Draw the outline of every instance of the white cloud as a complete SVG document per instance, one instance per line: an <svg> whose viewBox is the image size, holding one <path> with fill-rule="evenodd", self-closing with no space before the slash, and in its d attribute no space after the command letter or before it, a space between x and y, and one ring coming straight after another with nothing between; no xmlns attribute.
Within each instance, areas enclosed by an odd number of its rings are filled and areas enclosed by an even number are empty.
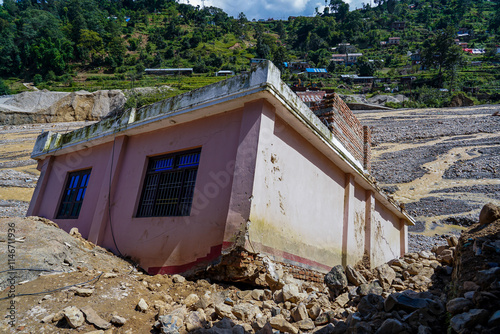
<svg viewBox="0 0 500 334"><path fill-rule="evenodd" d="M286 19L290 16L310 16L315 14L315 8L322 12L325 5L324 0L243 0L205 0L205 6L212 6L221 8L231 16L236 17L241 11L250 19L270 18L281 19ZM343 0L350 5L350 9L360 8L363 1L367 3L371 0ZM180 0L179 3L188 3L194 6L202 6L202 0Z"/></svg>

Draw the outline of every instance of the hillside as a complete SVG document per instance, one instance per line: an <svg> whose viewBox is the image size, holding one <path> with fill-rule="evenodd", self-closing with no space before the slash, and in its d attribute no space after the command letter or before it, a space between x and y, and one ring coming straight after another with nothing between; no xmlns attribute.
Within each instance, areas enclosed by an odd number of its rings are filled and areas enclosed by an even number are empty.
<svg viewBox="0 0 500 334"><path fill-rule="evenodd" d="M249 70L251 58L269 58L282 69L284 79L291 84L307 87L319 86L336 89L343 93L395 90L405 93L414 107L441 107L450 104L450 93L426 89L432 87L466 92L479 101L499 101L500 81L498 46L500 21L499 3L490 1L452 0L448 1L428 0L386 0L374 1L378 6L349 11L346 3L336 0L332 1L324 12L312 17L291 17L285 21L248 21L243 12L236 18L230 17L220 9L213 7L199 8L169 0L153 1L148 0L103 2L92 0L59 0L48 2L37 2L6 0L0 7L0 75L4 80L0 85L0 94L27 90L22 82L33 81L37 87L61 91L112 89L168 85L173 87L172 95L210 83L218 79L206 77L221 69L239 72ZM185 83L187 79L143 76L145 68L188 68L193 68L195 74ZM380 78L386 78L385 83L370 86L341 82L341 74L375 75ZM330 77L318 78L302 74L292 63L306 61L308 66L328 69ZM363 55L349 67L334 59L333 54L358 53ZM403 77L413 77L411 85L405 84ZM438 42L441 35L446 37L447 44ZM462 49L479 50L473 54Z"/></svg>

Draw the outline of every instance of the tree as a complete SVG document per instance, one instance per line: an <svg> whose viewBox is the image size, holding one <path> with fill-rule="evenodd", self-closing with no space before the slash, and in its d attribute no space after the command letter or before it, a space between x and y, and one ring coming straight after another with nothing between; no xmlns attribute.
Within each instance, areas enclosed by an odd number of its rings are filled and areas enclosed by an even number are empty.
<svg viewBox="0 0 500 334"><path fill-rule="evenodd" d="M8 95L10 94L10 90L8 86L4 83L4 82L0 77L0 96L4 95Z"/></svg>
<svg viewBox="0 0 500 334"><path fill-rule="evenodd" d="M370 62L368 58L364 56L362 56L357 60L358 74L361 76L373 76L375 72L376 68L376 66L374 62Z"/></svg>
<svg viewBox="0 0 500 334"><path fill-rule="evenodd" d="M438 76L441 85L442 83L442 72L454 70L457 66L462 64L463 60L463 53L460 47L454 41L456 33L454 29L450 26L445 29L437 32L434 36L424 42L422 53L423 63L426 67L438 69Z"/></svg>
<svg viewBox="0 0 500 334"><path fill-rule="evenodd" d="M85 29L81 30L79 42L77 46L81 54L82 60L87 60L90 62L94 62L98 58L102 56L104 49L103 41L97 32Z"/></svg>

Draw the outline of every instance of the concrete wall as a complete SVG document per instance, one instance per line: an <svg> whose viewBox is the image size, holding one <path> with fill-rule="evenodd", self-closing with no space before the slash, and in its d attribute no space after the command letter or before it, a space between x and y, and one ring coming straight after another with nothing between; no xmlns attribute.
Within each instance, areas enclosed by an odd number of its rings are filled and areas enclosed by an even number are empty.
<svg viewBox="0 0 500 334"><path fill-rule="evenodd" d="M399 218L392 213L383 205L379 201L375 201L375 209L372 214L371 237L371 248L370 259L372 266L377 266L402 255L401 248L401 228L405 229L400 222Z"/></svg>
<svg viewBox="0 0 500 334"><path fill-rule="evenodd" d="M242 115L240 110L131 137L117 137L114 150L113 169L111 163L112 144L101 145L90 149L52 158L52 167L39 182L39 189L44 183L46 188L37 190L29 214L47 217L67 231L77 226L84 237L107 248L116 250L111 233L108 214L108 192L111 191L111 221L116 242L121 253L130 255L151 272L182 272L198 264L202 265L220 255L231 191L233 170ZM135 218L136 212L141 193L144 176L147 167L148 157L198 147L202 148L191 213L190 217L169 217ZM67 172L92 167L92 172L83 205L78 219L55 219Z"/></svg>

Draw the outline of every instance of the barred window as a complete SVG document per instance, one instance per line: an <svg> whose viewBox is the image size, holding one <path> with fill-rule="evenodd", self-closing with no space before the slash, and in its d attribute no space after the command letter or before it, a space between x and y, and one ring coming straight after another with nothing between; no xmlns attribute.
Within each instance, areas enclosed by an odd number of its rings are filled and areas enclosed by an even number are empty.
<svg viewBox="0 0 500 334"><path fill-rule="evenodd" d="M79 215L80 211L85 195L90 176L91 169L85 170L69 173L68 177L56 219L77 219Z"/></svg>
<svg viewBox="0 0 500 334"><path fill-rule="evenodd" d="M185 151L158 157L150 158L137 214L137 217L187 216L191 215L190 214L201 150L197 150Z"/></svg>

